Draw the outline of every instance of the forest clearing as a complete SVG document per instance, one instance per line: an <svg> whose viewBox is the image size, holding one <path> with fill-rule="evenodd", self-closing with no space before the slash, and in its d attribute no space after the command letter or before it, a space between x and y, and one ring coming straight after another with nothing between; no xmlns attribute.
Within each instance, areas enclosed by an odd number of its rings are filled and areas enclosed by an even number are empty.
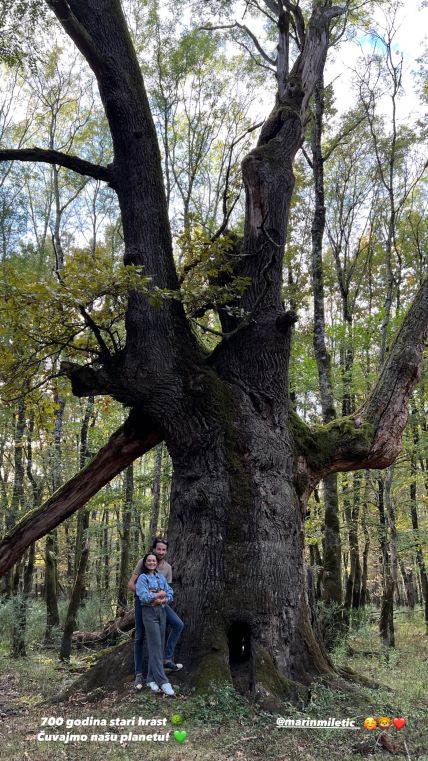
<svg viewBox="0 0 428 761"><path fill-rule="evenodd" d="M341 758L426 757L428 622L428 409L427 393L428 269L427 105L428 99L427 2L388 0L205 0L4 0L0 14L0 710L9 758L134 758L150 744L154 759Z"/></svg>
<svg viewBox="0 0 428 761"><path fill-rule="evenodd" d="M309 704L283 703L281 716L296 718L353 718L358 728L355 732L343 730L282 729L276 726L277 715L261 710L257 704L244 700L226 685L213 688L207 696L197 697L179 687L173 701L144 692L135 695L131 679L124 691L97 691L88 694L73 692L69 700L59 703L54 698L88 665L84 658L75 657L67 667L50 654L34 649L26 663L5 658L3 643L0 659L2 689L0 703L2 754L3 761L20 761L27 758L36 761L63 758L73 761L82 757L82 742L44 742L36 739L41 730L51 733L67 732L63 727L42 726L42 717L105 717L109 723L112 718L167 717L166 730L171 733L169 742L141 742L120 741L120 733L129 734L129 729L107 729L112 733L116 732L117 740L85 743L84 752L88 761L108 758L126 761L148 756L156 761L190 761L218 759L222 761L250 761L258 759L284 761L323 759L350 761L365 757L378 761L391 756L382 745L375 748L382 730L368 731L362 725L367 716L404 716L408 722L400 732L390 729L385 732L398 758L428 759L428 739L427 716L428 644L420 610L411 615L401 609L397 613L397 647L388 664L380 654L376 626L371 622L377 613L371 609L360 619L353 632L339 644L334 654L334 663L348 666L377 685L370 688L343 682L343 691L329 686L328 682L313 684ZM106 731L93 727L75 727L68 731L91 734ZM172 734L177 727L187 731L183 745L174 740ZM179 714L183 721L176 726L170 719ZM371 749L370 754L361 752L362 747ZM133 734L145 730L132 728ZM402 738L406 741L408 756Z"/></svg>

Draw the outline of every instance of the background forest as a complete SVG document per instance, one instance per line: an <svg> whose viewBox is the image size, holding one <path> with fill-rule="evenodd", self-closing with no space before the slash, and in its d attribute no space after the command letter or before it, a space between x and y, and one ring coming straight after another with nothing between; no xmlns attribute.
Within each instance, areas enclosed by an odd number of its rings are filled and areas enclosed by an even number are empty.
<svg viewBox="0 0 428 761"><path fill-rule="evenodd" d="M427 123L422 111L427 102L426 55L421 48L409 64L399 42L403 7L395 2L350 4L345 20L334 29L325 78L317 87L295 169L296 183L284 263L284 302L298 314L291 355L291 404L310 425L355 413L370 391L391 341L426 274L428 242ZM124 315L128 290L149 282L123 263L123 239L116 195L102 180L88 178L54 164L2 161L0 165L0 535L4 534L84 466L126 417L121 405L109 397L76 399L59 363L100 358L105 349L120 351L124 343ZM219 340L219 325L211 306L242 292L247 284L238 278L215 278L242 235L244 196L239 163L253 144L275 89L272 52L276 44L265 19L252 17L256 3L242 3L241 13L232 17L227 3L208 3L205 11L182 1L171 5L153 0L124 0L123 4L144 75L157 128L183 301L199 339L212 349ZM311 566L326 639L334 645L339 627L359 620L361 607L375 605L385 654L394 644L391 605L423 612L428 631L428 382L426 362L411 401L401 455L388 469L330 475L311 498L305 526L307 562ZM94 632L132 603L126 581L154 534L167 534L172 466L165 444L160 444L130 466L56 530L32 545L17 565L0 580L0 649L18 658L43 645L69 658L73 631ZM4 4L0 109L0 150L34 147L76 154L95 164L109 165L113 152L105 116L88 66L42 7L37 3ZM160 304L169 295L156 288L149 297ZM407 3L407 13L417 14L418 3Z"/></svg>

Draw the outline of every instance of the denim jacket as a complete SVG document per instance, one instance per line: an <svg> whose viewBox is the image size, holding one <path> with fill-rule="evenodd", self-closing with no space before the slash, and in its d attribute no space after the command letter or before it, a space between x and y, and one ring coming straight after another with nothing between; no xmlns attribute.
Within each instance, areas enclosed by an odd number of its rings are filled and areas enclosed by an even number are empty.
<svg viewBox="0 0 428 761"><path fill-rule="evenodd" d="M167 596L166 603L172 602L173 596L173 591L163 575L156 572L154 574L142 573L138 578L136 585L136 593L142 605L151 605L156 597L156 592L163 590L165 591ZM149 591L154 589L157 591Z"/></svg>

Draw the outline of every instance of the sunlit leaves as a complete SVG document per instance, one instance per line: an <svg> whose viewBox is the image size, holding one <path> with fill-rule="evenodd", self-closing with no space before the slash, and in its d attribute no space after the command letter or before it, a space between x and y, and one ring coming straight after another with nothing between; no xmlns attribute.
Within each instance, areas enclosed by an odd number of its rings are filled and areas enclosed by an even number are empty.
<svg viewBox="0 0 428 761"><path fill-rule="evenodd" d="M129 291L141 290L154 300L158 298L157 291L148 291L149 279L137 268L116 263L100 248L93 257L78 249L69 257L60 273L48 272L43 277L37 276L25 262L16 258L4 263L0 272L1 305L0 310L0 367L3 397L18 396L24 382L29 388L58 372L58 357L96 360L102 350L92 326L96 325L111 354L123 347L123 319Z"/></svg>
<svg viewBox="0 0 428 761"><path fill-rule="evenodd" d="M200 225L195 224L183 232L177 241L180 251L182 290L183 302L187 312L191 315L200 310L202 316L208 310L215 310L224 305L229 305L230 311L233 312L232 304L243 292L249 283L249 279L233 276L234 261L239 254L239 242L236 236L231 234L222 236L213 241Z"/></svg>

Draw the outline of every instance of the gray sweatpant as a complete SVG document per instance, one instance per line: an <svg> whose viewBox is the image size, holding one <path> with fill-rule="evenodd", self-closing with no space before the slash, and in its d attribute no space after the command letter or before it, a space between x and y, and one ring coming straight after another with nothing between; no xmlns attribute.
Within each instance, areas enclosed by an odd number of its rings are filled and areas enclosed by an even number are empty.
<svg viewBox="0 0 428 761"><path fill-rule="evenodd" d="M141 607L142 615L148 651L148 670L146 682L148 683L153 681L160 686L168 681L163 668L163 659L165 638L166 616L164 606L161 605L153 606L143 604Z"/></svg>

